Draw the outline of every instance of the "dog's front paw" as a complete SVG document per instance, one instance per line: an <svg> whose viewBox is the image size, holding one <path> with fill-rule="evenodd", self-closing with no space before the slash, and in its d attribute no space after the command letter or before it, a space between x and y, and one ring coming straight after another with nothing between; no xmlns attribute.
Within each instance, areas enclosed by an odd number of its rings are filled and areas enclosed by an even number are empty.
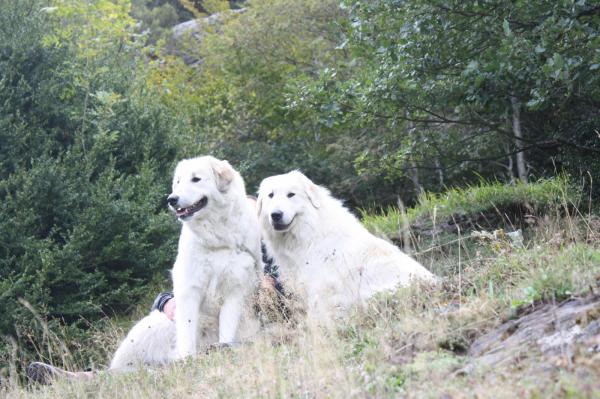
<svg viewBox="0 0 600 399"><path fill-rule="evenodd" d="M190 346L178 346L177 348L177 352L176 357L178 360L182 359L191 358L195 356L196 355L196 351Z"/></svg>

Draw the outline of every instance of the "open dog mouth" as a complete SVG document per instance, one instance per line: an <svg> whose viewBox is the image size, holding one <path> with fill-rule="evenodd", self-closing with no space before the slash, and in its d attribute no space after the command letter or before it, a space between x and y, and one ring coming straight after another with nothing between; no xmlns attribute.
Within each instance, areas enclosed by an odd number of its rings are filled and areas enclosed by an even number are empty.
<svg viewBox="0 0 600 399"><path fill-rule="evenodd" d="M187 218L191 216L198 211L205 207L207 203L208 199L207 197L204 197L198 201L190 206L185 208L176 208L175 211L177 217L183 219Z"/></svg>
<svg viewBox="0 0 600 399"><path fill-rule="evenodd" d="M295 219L294 217L290 222L291 223L285 224L281 223L272 221L272 225L275 231L283 232L288 231Z"/></svg>

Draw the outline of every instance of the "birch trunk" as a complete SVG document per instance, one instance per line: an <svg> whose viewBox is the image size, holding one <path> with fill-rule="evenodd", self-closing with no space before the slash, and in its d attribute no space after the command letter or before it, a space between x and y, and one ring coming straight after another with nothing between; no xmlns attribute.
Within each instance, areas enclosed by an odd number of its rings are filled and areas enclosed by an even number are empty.
<svg viewBox="0 0 600 399"><path fill-rule="evenodd" d="M523 148L523 136L521 128L520 109L520 105L516 97L511 97L512 113L512 128L515 139L515 143L517 151L516 156L516 162L518 177L521 181L526 182L528 181L525 154L521 149Z"/></svg>

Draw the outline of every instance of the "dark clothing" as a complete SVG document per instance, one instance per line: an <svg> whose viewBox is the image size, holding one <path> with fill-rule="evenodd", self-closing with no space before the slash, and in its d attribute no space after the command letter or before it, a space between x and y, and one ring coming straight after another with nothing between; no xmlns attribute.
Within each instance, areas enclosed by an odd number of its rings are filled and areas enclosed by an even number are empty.
<svg viewBox="0 0 600 399"><path fill-rule="evenodd" d="M165 304L171 299L175 296L174 295L173 292L162 292L157 296L152 305L151 310L152 311L157 309L162 312L164 309Z"/></svg>
<svg viewBox="0 0 600 399"><path fill-rule="evenodd" d="M278 266L274 262L274 260L267 252L265 244L261 240L261 249L263 265L263 270L265 275L272 277L275 281L275 288L280 294L284 294L283 286L279 280L279 273Z"/></svg>
<svg viewBox="0 0 600 399"><path fill-rule="evenodd" d="M268 254L266 250L266 245L261 241L261 249L263 265L263 270L265 275L268 275L276 279L279 277L278 266L274 264L274 259L270 256Z"/></svg>

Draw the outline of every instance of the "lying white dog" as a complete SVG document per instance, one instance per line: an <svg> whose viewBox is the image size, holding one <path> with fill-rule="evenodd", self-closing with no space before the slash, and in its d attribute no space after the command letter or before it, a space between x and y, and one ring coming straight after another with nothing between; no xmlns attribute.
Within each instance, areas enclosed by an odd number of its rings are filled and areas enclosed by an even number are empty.
<svg viewBox="0 0 600 399"><path fill-rule="evenodd" d="M141 363L150 364L164 363L170 360L195 355L199 345L218 343L232 343L251 335L258 330L257 321L252 317L247 301L257 286L262 270L259 229L256 211L247 199L242 177L228 163L209 156L182 160L177 166L174 175L172 191L168 198L168 204L182 223L177 256L172 272L174 295L176 301L175 322L170 321L162 312L155 311L135 325L114 355L110 369L130 368Z"/></svg>
<svg viewBox="0 0 600 399"><path fill-rule="evenodd" d="M434 276L421 265L391 244L369 233L349 211L324 188L316 185L299 171L265 178L260 185L258 198L259 216L262 232L268 251L279 265L284 286L296 292L306 303L308 314L324 321L339 310L346 309L379 292L410 283L412 279L434 281Z"/></svg>

